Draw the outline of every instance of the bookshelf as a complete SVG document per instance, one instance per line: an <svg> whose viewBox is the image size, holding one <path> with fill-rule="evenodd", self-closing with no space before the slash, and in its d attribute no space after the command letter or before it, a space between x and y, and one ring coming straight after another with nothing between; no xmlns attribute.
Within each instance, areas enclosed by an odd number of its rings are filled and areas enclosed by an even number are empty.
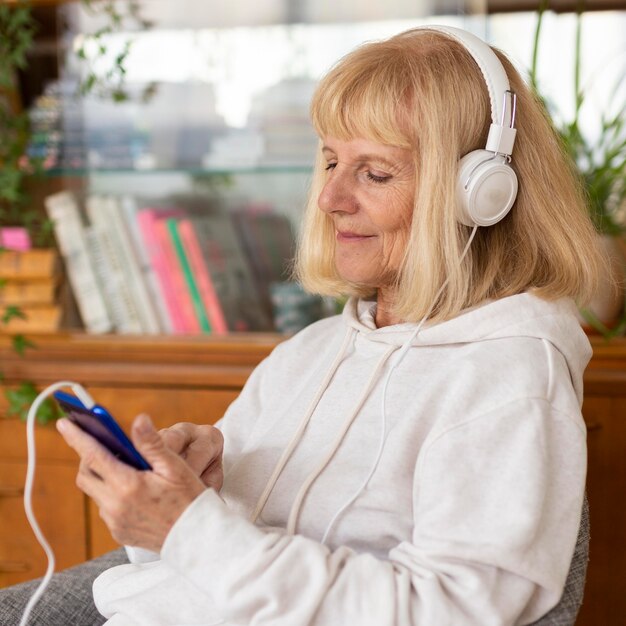
<svg viewBox="0 0 626 626"><path fill-rule="evenodd" d="M351 0L331 9L308 1L273 0L253 6L241 1L213 7L210 12L192 0L184 0L174 12L165 0L139 3L142 13L153 25L145 31L131 23L113 31L109 38L94 40L109 50L97 60L106 66L129 40L132 44L126 67L129 102L116 103L91 97L75 98L77 82L92 70L77 61L75 50L101 26L102 15L92 15L75 2L44 2L39 6L55 13L58 75L41 102L31 103L47 122L55 116L53 128L63 138L64 146L46 166L46 180L34 185L39 189L34 201L44 211L45 199L53 190L72 189L84 215L84 207L93 197L120 200L130 196L140 208L180 206L182 197L200 204L200 211L231 213L235 210L250 214L267 213L285 218L296 237L308 187L316 141L307 118L307 102L318 77L343 54L361 42L434 20L505 38L505 31L490 13L530 8L517 2L422 3L419 15L413 3L395 0L382 7L367 7ZM277 325L269 285L289 280L290 243L280 247L272 240L246 246L242 235L241 246L248 255L253 288L239 293L258 291L259 305L242 304L242 310L260 310L259 323L230 324L228 330L286 330ZM115 280L126 295L100 289L110 310L110 332L153 334L149 327L126 323L133 314L119 304L138 291ZM66 301L61 331L87 327L79 300L92 301L77 287ZM171 319L160 325L157 334L197 333L197 324L179 324ZM329 310L319 302L311 304L302 326ZM139 102L144 85L156 84L155 96L145 103ZM262 258L270 256L278 257L278 267L267 264ZM53 134L45 124L39 130L43 138ZM209 317L206 295L200 308ZM108 221L109 209L96 211ZM167 296L158 293L161 309ZM515 39L525 39L520 30ZM107 282L96 278L91 284Z"/></svg>

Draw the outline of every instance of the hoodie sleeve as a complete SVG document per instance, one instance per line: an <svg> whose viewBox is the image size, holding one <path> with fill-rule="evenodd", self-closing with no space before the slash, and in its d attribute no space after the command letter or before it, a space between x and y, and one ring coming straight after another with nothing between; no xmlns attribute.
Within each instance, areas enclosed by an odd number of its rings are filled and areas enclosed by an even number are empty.
<svg viewBox="0 0 626 626"><path fill-rule="evenodd" d="M420 625L454 626L528 624L547 612L560 599L574 547L580 518L585 476L585 432L576 420L557 411L543 399L518 400L438 434L424 446L415 469L414 492L414 527L412 539L393 548L385 560L341 546L334 550L302 536L262 530L229 509L213 490L205 492L190 505L167 536L161 558L207 596L227 622L275 626L353 624L364 626Z"/></svg>

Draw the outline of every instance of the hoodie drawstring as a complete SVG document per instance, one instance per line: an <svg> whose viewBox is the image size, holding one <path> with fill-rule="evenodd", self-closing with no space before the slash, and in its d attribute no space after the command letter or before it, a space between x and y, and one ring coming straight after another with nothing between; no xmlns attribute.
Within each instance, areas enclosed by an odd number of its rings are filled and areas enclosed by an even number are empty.
<svg viewBox="0 0 626 626"><path fill-rule="evenodd" d="M301 507L308 490L336 453L347 433L350 427L379 379L381 370L385 365L391 354L397 350L398 346L391 346L383 355L378 363L358 401L346 420L331 447L315 469L309 475L302 485L293 502L288 521L287 528L288 534L294 534L296 529L297 522Z"/></svg>
<svg viewBox="0 0 626 626"><path fill-rule="evenodd" d="M264 490L258 500L255 508L250 518L251 522L255 523L265 505L274 486L288 461L302 437L315 409L319 403L323 395L340 364L350 343L353 336L356 332L353 328L348 328L341 346L336 356L303 418L294 434L284 450L273 471L268 481Z"/></svg>

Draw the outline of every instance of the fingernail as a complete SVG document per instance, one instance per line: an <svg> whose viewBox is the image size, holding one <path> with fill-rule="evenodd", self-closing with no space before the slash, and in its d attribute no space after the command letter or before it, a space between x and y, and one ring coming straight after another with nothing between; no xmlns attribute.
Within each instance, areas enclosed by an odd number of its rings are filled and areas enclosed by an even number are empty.
<svg viewBox="0 0 626 626"><path fill-rule="evenodd" d="M140 434L148 434L154 431L154 427L150 418L147 414L140 414L137 419L135 429Z"/></svg>
<svg viewBox="0 0 626 626"><path fill-rule="evenodd" d="M67 426L68 426L67 422L68 422L67 418L61 418L57 420L56 425L57 430L61 433L63 433L67 432Z"/></svg>

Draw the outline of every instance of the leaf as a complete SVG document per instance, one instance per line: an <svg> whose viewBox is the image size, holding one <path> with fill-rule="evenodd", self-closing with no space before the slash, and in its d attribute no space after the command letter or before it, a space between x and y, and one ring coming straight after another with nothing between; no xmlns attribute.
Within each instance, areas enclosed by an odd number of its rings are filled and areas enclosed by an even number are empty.
<svg viewBox="0 0 626 626"><path fill-rule="evenodd" d="M36 348L36 344L31 341L21 334L17 334L12 337L12 345L14 350L17 354L21 356L25 353L26 349L31 349Z"/></svg>
<svg viewBox="0 0 626 626"><path fill-rule="evenodd" d="M8 402L8 406L7 415L16 416L25 421L32 404L37 397L39 392L33 382L27 381L23 381L18 388L5 390L5 396ZM36 418L38 422L44 424L57 419L60 414L55 403L48 399L40 405Z"/></svg>
<svg viewBox="0 0 626 626"><path fill-rule="evenodd" d="M6 325L12 319L16 318L23 319L27 319L27 315L17 306L13 305L8 305L5 309L0 317L1 322Z"/></svg>
<svg viewBox="0 0 626 626"><path fill-rule="evenodd" d="M115 103L119 103L128 101L129 97L128 93L124 90L120 88L115 88L117 89L112 90L111 95L112 98Z"/></svg>
<svg viewBox="0 0 626 626"><path fill-rule="evenodd" d="M46 424L52 422L56 420L60 417L60 412L58 409L56 404L49 398L42 402L38 410L36 418L38 423L42 424ZM26 416L21 416L23 420Z"/></svg>
<svg viewBox="0 0 626 626"><path fill-rule="evenodd" d="M37 391L33 383L25 380L18 388L5 390L5 397L7 398L9 406L8 405L7 415L18 416L24 416L37 395Z"/></svg>
<svg viewBox="0 0 626 626"><path fill-rule="evenodd" d="M580 313L587 323L598 332L607 340L623 335L626 330L626 307L621 318L613 328L608 327L588 309L584 308L579 308Z"/></svg>
<svg viewBox="0 0 626 626"><path fill-rule="evenodd" d="M92 71L81 84L80 89L82 95L86 95L90 93L93 89L97 82L97 77Z"/></svg>

